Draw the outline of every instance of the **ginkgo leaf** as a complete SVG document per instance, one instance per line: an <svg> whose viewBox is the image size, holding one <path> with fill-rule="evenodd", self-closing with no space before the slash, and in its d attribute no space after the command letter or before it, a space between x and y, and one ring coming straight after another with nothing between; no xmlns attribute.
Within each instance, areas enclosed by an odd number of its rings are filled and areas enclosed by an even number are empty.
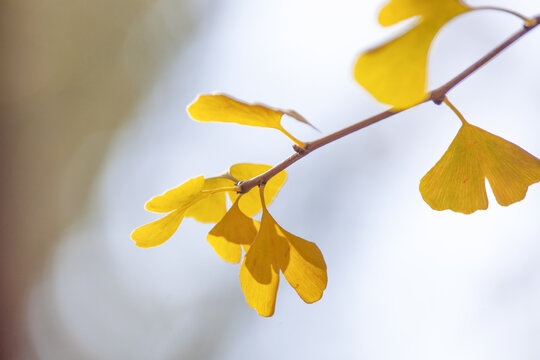
<svg viewBox="0 0 540 360"><path fill-rule="evenodd" d="M223 94L205 94L198 97L193 103L188 106L187 110L190 116L195 120L205 122L224 122L235 123L243 125L272 128L279 130L297 144L303 148L305 144L294 137L290 133L285 130L281 124L282 116L286 114L305 124L312 126L306 119L293 110L283 110L277 109L261 104L249 104L238 100Z"/></svg>
<svg viewBox="0 0 540 360"><path fill-rule="evenodd" d="M192 217L201 222L206 223L214 223L219 221L226 212L226 205L225 192L209 193L204 193L203 190L214 190L220 188L232 187L236 184L231 180L226 178L214 178L206 179L202 176L191 179L177 187L153 198L145 204L145 208L149 211L163 213L172 211L178 209L182 209L187 217Z"/></svg>
<svg viewBox="0 0 540 360"><path fill-rule="evenodd" d="M203 176L198 176L200 177L193 178L173 189L167 191L163 194L155 197L148 201L145 205L145 209L152 212L163 213L167 213L180 208L186 208L192 205L200 197L205 181Z"/></svg>
<svg viewBox="0 0 540 360"><path fill-rule="evenodd" d="M379 15L379 23L384 26L389 26L413 16L418 16L418 21L416 25L404 34L391 41L364 53L358 59L355 66L354 74L356 81L380 102L391 105L397 109L404 109L422 102L428 98L426 77L428 52L433 39L442 26L456 16L470 10L468 6L458 0L391 0L381 11Z"/></svg>
<svg viewBox="0 0 540 360"><path fill-rule="evenodd" d="M223 217L207 235L207 240L219 256L226 261L233 263L238 263L241 259L241 245L251 245L257 234L259 227L259 222L248 217L238 208L238 199Z"/></svg>
<svg viewBox="0 0 540 360"><path fill-rule="evenodd" d="M280 267L286 279L289 283L297 292L300 297L307 303L312 303L318 301L322 296L327 284L327 279L326 264L319 248L312 242L307 241L288 232L276 224L278 231L289 244L289 251L288 256L280 259Z"/></svg>
<svg viewBox="0 0 540 360"><path fill-rule="evenodd" d="M199 200L189 207L186 211L185 216L193 218L200 222L207 223L218 223L226 213L226 199L225 192L217 192L213 193L202 194ZM213 190L221 188L229 188L235 186L234 181L221 177L205 179L202 190Z"/></svg>
<svg viewBox="0 0 540 360"><path fill-rule="evenodd" d="M260 229L244 259L241 267L240 276L241 285L248 303L252 307L262 316L271 316L274 310L279 280L279 270L283 272L285 278L303 300L308 303L312 303L320 299L327 284L326 263L318 247L312 243L287 232L281 228L269 213L265 207L263 207Z"/></svg>
<svg viewBox="0 0 540 360"><path fill-rule="evenodd" d="M275 223L268 213L265 211L262 216L260 229L250 248L243 260L240 271L240 278L241 286L248 304L257 311L259 315L267 317L273 315L275 307L276 298L279 282L279 265L278 256L280 243L277 238L276 234Z"/></svg>
<svg viewBox="0 0 540 360"><path fill-rule="evenodd" d="M488 203L485 186L485 179L487 178L498 203L507 206L523 199L529 186L540 181L540 160L514 144L468 123L464 122L455 138L443 156L437 163L422 179L420 183L420 191L425 201L435 210L443 210L448 209L458 212L468 214L481 209L487 209Z"/></svg>
<svg viewBox="0 0 540 360"><path fill-rule="evenodd" d="M145 248L154 247L162 244L174 234L181 223L184 216L184 211L176 210L166 216L148 224L139 227L132 232L131 237L135 242L138 247Z"/></svg>
<svg viewBox="0 0 540 360"><path fill-rule="evenodd" d="M230 167L229 172L233 177L241 181L245 181L255 177L271 169L271 166L259 164L237 164ZM258 189L254 188L242 196L239 202L239 207L247 216L251 217L258 213L262 208L262 206ZM264 194L267 204L271 203L286 180L287 176L285 171L282 171L270 179L264 187ZM234 202L239 194L233 192L229 192L232 201Z"/></svg>

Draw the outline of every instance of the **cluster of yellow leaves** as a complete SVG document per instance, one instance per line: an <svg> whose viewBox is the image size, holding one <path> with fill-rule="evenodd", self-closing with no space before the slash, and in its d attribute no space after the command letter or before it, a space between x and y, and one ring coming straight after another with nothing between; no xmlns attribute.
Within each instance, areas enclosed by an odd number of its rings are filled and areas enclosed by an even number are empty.
<svg viewBox="0 0 540 360"><path fill-rule="evenodd" d="M242 260L242 249L245 253L240 269L240 283L248 304L263 316L271 316L274 312L280 272L304 301L310 303L320 300L327 285L326 265L322 253L315 244L300 238L282 229L267 210L266 202L271 202L285 181L286 175L284 171L270 178L267 183L240 195L240 182L249 180L269 170L271 166L254 164L236 164L223 175L211 178L197 177L148 201L145 207L148 211L166 214L162 218L135 229L131 236L137 246L145 248L161 245L173 235L185 217L191 217L201 222L216 224L207 235L208 242L222 259L235 264ZM466 122L446 98L446 102L458 115L464 123L447 151L435 166L421 179L420 190L424 199L434 210L448 209L468 214L480 209L486 209L488 204L485 183L487 178L500 205L508 205L523 199L529 186L540 181L540 160L513 144ZM443 25L456 16L472 9L459 0L390 0L379 14L380 25L389 26L412 17L418 17L417 23L407 32L391 41L363 54L358 58L355 69L355 77L376 99L397 109L407 109L429 98L426 88L427 59L431 42ZM286 131L281 124L283 116L287 115L311 126L301 115L291 110L283 110L260 104L249 104L223 94L200 95L186 110L194 120L205 122L224 122L277 129L303 149L306 145ZM260 222L252 218L262 211ZM227 210L227 194L232 204Z"/></svg>
<svg viewBox="0 0 540 360"><path fill-rule="evenodd" d="M286 232L275 221L268 212L265 201L271 202L287 178L284 170L272 178L258 192L255 188L244 194L238 194L236 186L241 181L248 180L269 170L271 166L255 164L238 164L230 167L225 175L206 179L202 176L193 178L177 187L151 199L145 206L146 210L159 213L169 213L162 218L134 230L131 236L137 246L145 248L161 245L173 235L185 216L192 217L201 222L217 223L209 233L207 239L218 255L225 260L232 263L238 263L241 259L243 246L246 255L240 269L240 281L247 301L261 316L271 316L274 311L280 270L305 302L311 303L320 299L327 283L326 266L322 254L316 245ZM263 212L261 222L251 218L262 210ZM226 193L233 204L227 212Z"/></svg>
<svg viewBox="0 0 540 360"><path fill-rule="evenodd" d="M312 303L321 298L327 282L326 265L322 254L315 244L295 236L282 229L267 211L266 202L270 204L287 178L284 170L273 177L257 191L253 188L246 193L239 194L239 183L253 178L269 170L271 166L255 164L235 164L223 175L206 179L202 176L191 179L183 184L152 199L145 206L146 210L159 213L168 213L164 217L134 230L131 236L137 246L146 248L162 244L174 234L185 216L192 217L201 222L216 224L207 235L208 242L223 260L237 264L242 258L242 248L246 253L240 269L240 282L248 304L263 316L271 316L274 312L280 271L305 302ZM275 109L261 104L248 104L223 94L199 95L187 110L193 119L206 122L211 121L227 122L245 125L273 128L282 132L302 148L306 145L292 136L281 125L282 115L288 115L304 123L311 125L295 111ZM229 196L232 205L227 211L225 194ZM261 222L252 218L262 210Z"/></svg>
<svg viewBox="0 0 540 360"><path fill-rule="evenodd" d="M487 209L488 204L485 183L487 177L498 203L506 206L524 199L528 186L540 181L540 160L510 142L469 124L459 115L463 122L463 126L442 158L421 180L420 189L423 198L433 209L440 210L450 209L454 211L468 214L480 209ZM426 84L427 64L429 49L432 41L440 29L451 19L472 9L459 0L390 0L379 14L379 23L384 26L389 26L412 17L418 17L416 24L404 34L363 54L358 58L355 68L355 78L365 89L379 101L400 110L409 108L428 99L429 95ZM449 102L445 101L453 110L457 111Z"/></svg>
<svg viewBox="0 0 540 360"><path fill-rule="evenodd" d="M230 167L225 175L206 179L202 176L196 177L169 191L148 201L144 206L147 211L158 213L169 213L163 218L138 228L132 233L132 237L138 247L153 247L161 244L167 240L173 235L185 216L190 217L204 223L215 223L221 220L227 211L226 206L226 193L232 201L236 201L238 197L236 185L241 181L250 179L270 169L271 166L255 164L237 164ZM262 209L256 192L251 191L244 195L238 205L249 216L253 216ZM286 179L286 174L282 173L274 177L268 184L265 195L271 202Z"/></svg>
<svg viewBox="0 0 540 360"><path fill-rule="evenodd" d="M300 238L282 229L269 213L265 204L263 191L264 187L260 187L260 193L263 213L260 223L245 215L235 203L224 217L208 234L208 240L215 250L224 260L235 263L241 259L241 245L246 253L240 269L240 282L248 304L255 309L261 316L271 316L274 312L280 272L306 303L312 303L319 300L322 296L327 283L326 265L322 254L317 246L313 243Z"/></svg>

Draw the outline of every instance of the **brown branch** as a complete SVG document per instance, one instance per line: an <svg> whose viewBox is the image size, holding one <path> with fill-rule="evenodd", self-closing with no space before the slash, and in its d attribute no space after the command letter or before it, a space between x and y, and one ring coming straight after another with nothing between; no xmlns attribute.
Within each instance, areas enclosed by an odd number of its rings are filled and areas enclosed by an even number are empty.
<svg viewBox="0 0 540 360"><path fill-rule="evenodd" d="M477 70L496 56L539 24L540 20L540 16L537 16L530 26L525 26L518 32L509 38L472 65L445 84L431 92L430 100L439 105L443 102L445 95L454 87L471 74Z"/></svg>
<svg viewBox="0 0 540 360"><path fill-rule="evenodd" d="M392 109L378 114L333 133L316 140L307 143L304 149L294 146L295 153L277 165L260 175L249 180L238 183L239 193L246 193L254 187L264 184L274 176L313 151L343 137L375 123L397 114L407 109L400 110ZM476 62L442 86L432 91L426 99L420 103L410 107L411 108L425 102L432 101L438 105L442 103L447 93L458 84L496 56L531 30L540 24L540 15L529 22L518 32L509 38Z"/></svg>

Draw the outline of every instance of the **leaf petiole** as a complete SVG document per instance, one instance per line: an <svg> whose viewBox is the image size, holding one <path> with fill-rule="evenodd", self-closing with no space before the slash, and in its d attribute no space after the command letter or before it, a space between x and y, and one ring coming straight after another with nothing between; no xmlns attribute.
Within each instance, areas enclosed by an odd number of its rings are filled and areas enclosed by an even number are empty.
<svg viewBox="0 0 540 360"><path fill-rule="evenodd" d="M443 101L458 117L462 122L463 124L467 124L467 122L464 117L460 112L449 100L445 95Z"/></svg>
<svg viewBox="0 0 540 360"><path fill-rule="evenodd" d="M287 131L282 127L281 126L279 130L291 140L297 145L301 148L304 149L306 148L306 144L303 142L297 139L293 136Z"/></svg>
<svg viewBox="0 0 540 360"><path fill-rule="evenodd" d="M513 10L495 6L477 6L479 7L474 7L470 10L491 10L503 12L513 15L517 17L518 17L524 21L526 27L531 27L536 25L537 21L536 19L532 18L530 18L524 15Z"/></svg>
<svg viewBox="0 0 540 360"><path fill-rule="evenodd" d="M240 188L236 186L234 187L226 187L214 189L206 190L201 190L202 193L209 194L214 194L214 193L230 191L236 192L240 191Z"/></svg>

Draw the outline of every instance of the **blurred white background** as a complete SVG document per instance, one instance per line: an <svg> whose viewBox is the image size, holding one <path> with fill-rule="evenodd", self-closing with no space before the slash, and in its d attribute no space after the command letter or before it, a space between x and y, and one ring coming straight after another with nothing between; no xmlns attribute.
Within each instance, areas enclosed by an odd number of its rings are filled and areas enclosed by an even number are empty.
<svg viewBox="0 0 540 360"><path fill-rule="evenodd" d="M352 68L357 54L404 29L404 25L383 29L376 22L380 1L333 1L282 0L268 1L216 0L175 2L160 0L145 10L145 15L131 25L121 46L122 70L133 84L145 84L144 92L125 122L114 134L96 176L91 175L91 194L80 205L81 210L50 254L25 303L31 344L38 359L312 359L536 359L540 358L540 222L540 185L532 185L525 200L506 208L498 205L490 193L490 209L470 215L433 211L420 197L418 182L442 155L459 129L460 122L447 108L425 103L314 152L288 169L288 180L269 210L283 228L320 246L328 266L329 284L321 301L307 306L284 280L280 285L275 316L261 319L246 303L238 279L239 266L223 262L204 239L211 226L186 219L172 238L159 248L137 249L128 234L135 228L157 217L142 208L146 200L197 175L215 175L237 162L276 164L292 153L290 141L277 131L226 124L192 122L184 109L199 93L222 91L244 100L295 109L326 134L385 110L353 81ZM448 94L469 121L540 156L540 70L540 31L536 29ZM442 84L520 28L520 21L506 14L483 10L458 17L445 27L433 45L430 66L430 88ZM66 188L79 177L91 153L105 146L99 132L79 144L63 174ZM505 6L532 16L540 12L538 0L472 1L468 4ZM144 52L140 42L153 43L155 26L172 39L162 52ZM292 122L286 124L300 139L313 140L322 134ZM151 78L142 78L138 70L145 62L160 62Z"/></svg>

